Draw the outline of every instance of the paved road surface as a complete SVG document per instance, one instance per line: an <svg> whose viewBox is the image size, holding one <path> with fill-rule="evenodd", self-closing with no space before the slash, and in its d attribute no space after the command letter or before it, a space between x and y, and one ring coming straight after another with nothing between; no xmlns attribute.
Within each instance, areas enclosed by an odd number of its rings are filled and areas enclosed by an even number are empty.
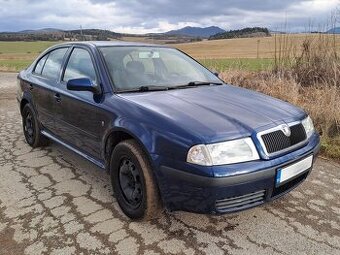
<svg viewBox="0 0 340 255"><path fill-rule="evenodd" d="M113 197L108 176L101 170L61 146L54 144L42 149L31 149L24 141L21 129L21 122L14 96L15 88L15 74L0 74L0 232L0 254L135 254L322 254L340 254L340 165L319 159L311 176L305 183L285 197L277 201L258 208L235 214L223 216L213 216L197 215L183 212L165 213L160 219L150 222L132 222L123 215Z"/></svg>

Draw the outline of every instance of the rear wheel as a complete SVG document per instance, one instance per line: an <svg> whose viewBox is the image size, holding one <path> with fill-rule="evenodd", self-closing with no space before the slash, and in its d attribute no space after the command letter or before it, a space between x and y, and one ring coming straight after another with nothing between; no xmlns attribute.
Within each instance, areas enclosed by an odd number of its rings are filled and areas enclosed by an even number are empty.
<svg viewBox="0 0 340 255"><path fill-rule="evenodd" d="M123 212L129 217L133 219L143 219L145 220L158 217L162 209L161 201L158 190L149 161L147 157L135 140L125 140L117 145L113 151L111 157L110 168L111 176L111 180L116 198Z"/></svg>
<svg viewBox="0 0 340 255"><path fill-rule="evenodd" d="M22 112L22 118L23 130L26 142L33 148L41 146L47 145L48 141L49 140L40 133L41 131L35 113L30 105L31 104L26 104L23 109Z"/></svg>

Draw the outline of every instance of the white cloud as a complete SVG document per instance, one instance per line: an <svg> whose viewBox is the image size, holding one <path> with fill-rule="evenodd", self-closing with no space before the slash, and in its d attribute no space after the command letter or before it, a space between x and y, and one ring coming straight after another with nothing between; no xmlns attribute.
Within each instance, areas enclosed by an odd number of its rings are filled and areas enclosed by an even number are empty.
<svg viewBox="0 0 340 255"><path fill-rule="evenodd" d="M142 33L163 32L189 25L194 26L201 26L218 25L225 29L231 29L249 26L264 26L272 28L277 28L283 25L287 19L291 30L302 30L311 20L315 24L326 23L331 11L339 5L339 0L216 0L207 1L187 0L155 0L151 1L133 0L47 0L0 0L0 31L15 31L27 29L34 29L48 27L54 27L64 29L77 29L81 25L85 28L99 28L128 33Z"/></svg>

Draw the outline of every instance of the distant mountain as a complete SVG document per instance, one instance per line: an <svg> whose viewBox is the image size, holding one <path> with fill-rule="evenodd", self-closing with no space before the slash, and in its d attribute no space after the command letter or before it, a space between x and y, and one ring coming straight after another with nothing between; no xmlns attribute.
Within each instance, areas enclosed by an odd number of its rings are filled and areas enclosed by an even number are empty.
<svg viewBox="0 0 340 255"><path fill-rule="evenodd" d="M186 27L178 30L174 30L164 33L142 34L129 34L117 33L109 30L97 29L86 29L64 30L53 28L47 28L32 30L24 30L16 32L0 32L0 41L87 41L94 40L101 41L112 40L143 41L153 43L167 44L192 42L201 40L224 30L213 25L212 27Z"/></svg>
<svg viewBox="0 0 340 255"><path fill-rule="evenodd" d="M17 33L26 34L47 34L54 33L63 32L63 30L54 28L42 28L44 29L30 30L26 30L20 31Z"/></svg>
<svg viewBox="0 0 340 255"><path fill-rule="evenodd" d="M340 27L336 27L334 28L333 28L327 31L326 33L331 34L340 34Z"/></svg>
<svg viewBox="0 0 340 255"><path fill-rule="evenodd" d="M204 27L192 27L188 26L177 30L172 30L165 33L163 34L170 35L179 35L195 37L209 38L209 37L218 33L222 33L226 31L216 26Z"/></svg>
<svg viewBox="0 0 340 255"><path fill-rule="evenodd" d="M99 37L103 39L106 38L116 38L121 36L122 34L114 32L109 30L97 29L81 29L83 30L78 29L76 30L68 30L63 32L66 32L68 34L76 34L80 35L83 34L84 36L88 36Z"/></svg>
<svg viewBox="0 0 340 255"><path fill-rule="evenodd" d="M101 41L114 39L118 39L123 35L107 30L97 29L67 30L63 30L52 28L43 28L45 29L31 30L25 30L17 32L0 32L0 41L85 41L94 40Z"/></svg>

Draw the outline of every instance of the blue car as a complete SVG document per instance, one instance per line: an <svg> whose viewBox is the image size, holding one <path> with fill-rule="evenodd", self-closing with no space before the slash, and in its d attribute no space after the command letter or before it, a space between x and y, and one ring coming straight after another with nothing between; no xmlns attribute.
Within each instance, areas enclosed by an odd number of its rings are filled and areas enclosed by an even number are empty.
<svg viewBox="0 0 340 255"><path fill-rule="evenodd" d="M315 130L311 119L303 110L283 101L249 90L224 83L215 75L189 56L179 50L163 46L136 43L114 42L71 42L54 46L46 50L25 70L18 75L18 89L17 98L22 116L23 132L27 143L33 147L45 145L51 140L61 144L107 171L111 179L115 196L123 212L132 219L149 219L157 216L165 208L170 211L180 210L208 214L224 214L254 207L282 196L303 182L310 173L319 149L319 136Z"/></svg>

